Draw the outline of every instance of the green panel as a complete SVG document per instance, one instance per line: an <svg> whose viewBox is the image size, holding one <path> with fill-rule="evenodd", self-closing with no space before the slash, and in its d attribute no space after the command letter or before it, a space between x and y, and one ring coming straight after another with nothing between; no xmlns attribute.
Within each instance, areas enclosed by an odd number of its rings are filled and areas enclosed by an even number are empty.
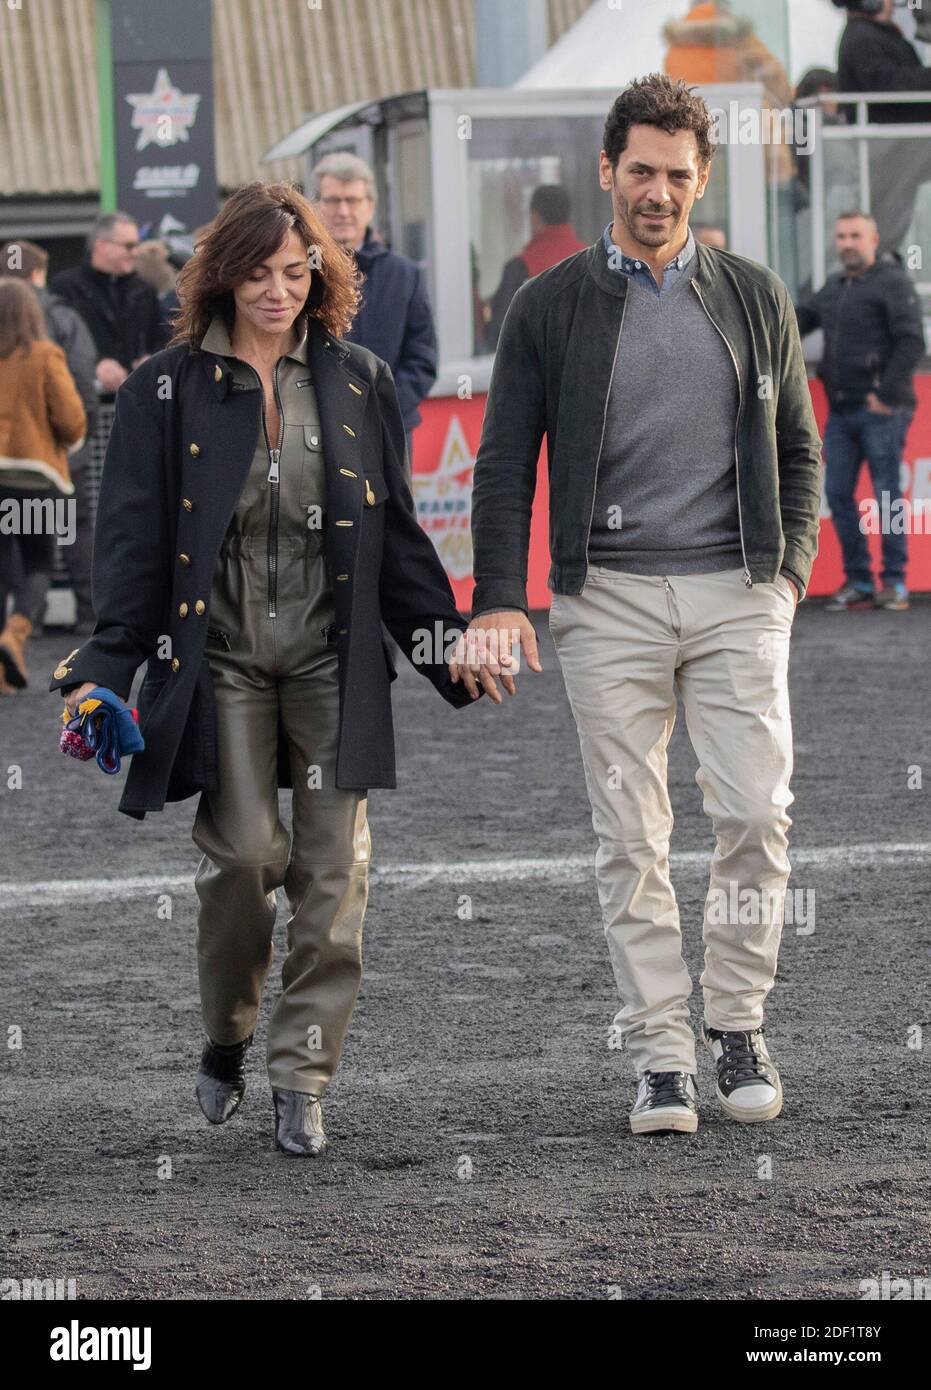
<svg viewBox="0 0 931 1390"><path fill-rule="evenodd" d="M102 212L115 211L117 207L116 194L116 165L111 26L111 0L96 0L95 27L95 41L99 104L100 150L100 207Z"/></svg>

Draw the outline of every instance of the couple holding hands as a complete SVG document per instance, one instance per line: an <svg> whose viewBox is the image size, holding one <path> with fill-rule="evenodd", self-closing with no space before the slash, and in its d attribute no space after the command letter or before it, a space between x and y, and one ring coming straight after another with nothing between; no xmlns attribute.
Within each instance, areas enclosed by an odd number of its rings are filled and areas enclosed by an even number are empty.
<svg viewBox="0 0 931 1390"><path fill-rule="evenodd" d="M716 842L705 912L702 1041L713 1059L716 1098L728 1119L758 1123L780 1113L783 1087L762 1035L763 1003L774 982L786 880L792 750L787 681L789 633L818 548L820 449L794 313L784 284L765 267L695 242L687 222L711 172L711 117L698 95L658 74L629 85L609 111L597 173L614 217L596 242L520 286L504 321L491 381L473 486L474 600L470 626L459 616L443 566L418 521L406 475L406 439L390 368L344 336L359 305L358 270L292 185L251 183L232 194L180 276L175 337L121 385L101 486L94 554L95 633L52 676L71 709L96 685L127 699L139 665L148 663L137 703L146 749L133 757L119 809L135 818L197 793L198 969L206 1035L195 1091L208 1121L223 1124L238 1108L272 946L278 887L290 906L281 992L268 1022L267 1059L278 1148L311 1157L328 1147L320 1102L336 1067L359 987L370 846L366 792L396 786L390 687L396 673L384 629L453 707L514 693L518 658L541 670L525 595L530 521L540 447L545 436L550 483L550 626L579 734L598 847L594 864L609 951L622 1003L614 1027L636 1066L639 1088L629 1121L634 1134L698 1128L697 1069L678 914L667 863L673 818L666 785L666 750L681 696ZM751 924L717 909L751 893L766 905ZM291 835L279 821L278 788L293 789ZM438 629L457 638L452 653L422 639Z"/></svg>

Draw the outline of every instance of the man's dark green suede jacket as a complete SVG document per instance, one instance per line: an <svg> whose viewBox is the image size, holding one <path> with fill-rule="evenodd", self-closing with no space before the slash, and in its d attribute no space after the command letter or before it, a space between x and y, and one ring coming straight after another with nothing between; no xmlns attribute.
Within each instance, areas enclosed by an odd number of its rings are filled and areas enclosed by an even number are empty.
<svg viewBox="0 0 931 1390"><path fill-rule="evenodd" d="M560 594L580 594L588 572L587 549L614 359L626 302L627 278L610 267L602 238L519 287L505 317L493 369L475 470L472 503L474 574L473 615L494 610L527 610L526 580L531 511L540 446L546 436L549 476L550 590ZM794 308L784 283L768 269L739 255L696 245L699 262L689 293L698 292L710 317L726 339L739 372L741 401L736 428L737 484L746 583L773 582L782 568L806 590L818 545L821 443L814 415ZM688 429L688 422L670 420L669 430Z"/></svg>

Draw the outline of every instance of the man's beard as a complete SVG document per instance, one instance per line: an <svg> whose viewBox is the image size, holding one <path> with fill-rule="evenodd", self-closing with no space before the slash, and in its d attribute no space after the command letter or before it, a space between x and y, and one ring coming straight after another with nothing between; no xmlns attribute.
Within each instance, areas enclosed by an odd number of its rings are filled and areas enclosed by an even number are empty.
<svg viewBox="0 0 931 1390"><path fill-rule="evenodd" d="M660 225L642 221L641 212L663 212L663 209L642 208L632 211L630 203L620 200L622 214L621 218L634 238L644 245L653 247L664 245L672 239L682 221L682 213L673 208Z"/></svg>

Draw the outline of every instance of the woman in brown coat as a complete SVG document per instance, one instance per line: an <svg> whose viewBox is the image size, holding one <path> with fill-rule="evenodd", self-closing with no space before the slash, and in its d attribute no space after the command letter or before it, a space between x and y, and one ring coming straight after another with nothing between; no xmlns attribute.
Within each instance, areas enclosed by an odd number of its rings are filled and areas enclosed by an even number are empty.
<svg viewBox="0 0 931 1390"><path fill-rule="evenodd" d="M47 338L41 306L32 289L22 280L0 277L0 604L0 692L8 693L27 684L24 650L26 641L42 614L53 568L57 502L74 493L66 455L82 444L86 428L86 414L62 350ZM14 596L12 612L5 618L10 593Z"/></svg>

